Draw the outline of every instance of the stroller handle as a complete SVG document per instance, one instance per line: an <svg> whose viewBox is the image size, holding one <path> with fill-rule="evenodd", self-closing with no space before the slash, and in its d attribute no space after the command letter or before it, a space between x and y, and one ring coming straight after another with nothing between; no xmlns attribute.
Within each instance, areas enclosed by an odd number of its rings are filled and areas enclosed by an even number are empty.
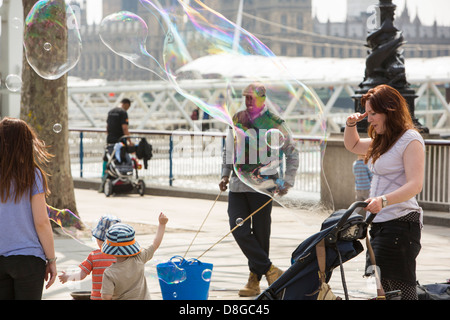
<svg viewBox="0 0 450 320"><path fill-rule="evenodd" d="M354 210L359 207L363 207L363 208L367 207L368 203L363 201L357 201L353 203L352 203L348 209L347 210L346 214L344 214L345 219L342 223L342 224L345 223L345 222ZM366 222L369 226L371 224L376 215L377 214L371 213L367 216L366 221ZM348 216L347 214L348 212Z"/></svg>
<svg viewBox="0 0 450 320"><path fill-rule="evenodd" d="M335 243L337 240L337 236L339 231L357 207L365 207L369 204L368 203L363 201L357 201L353 203L350 206L343 215L337 224L333 229L328 236L328 241L331 243ZM376 215L377 214L370 213L366 219L365 223L368 225L372 222Z"/></svg>

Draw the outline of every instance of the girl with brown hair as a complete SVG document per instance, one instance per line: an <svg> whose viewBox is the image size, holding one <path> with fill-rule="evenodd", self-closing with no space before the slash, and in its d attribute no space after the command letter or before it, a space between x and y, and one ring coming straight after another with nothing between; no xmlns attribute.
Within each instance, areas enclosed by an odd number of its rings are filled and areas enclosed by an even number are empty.
<svg viewBox="0 0 450 320"><path fill-rule="evenodd" d="M421 248L420 241L423 216L423 211L414 197L421 191L424 177L424 140L414 126L405 100L397 90L387 85L379 85L366 93L361 99L361 103L365 108L365 114L356 113L351 115L347 118L344 134L344 142L346 149L353 153L365 155L365 161L373 173L370 196L366 210L376 214L370 233L372 246L374 250L377 265L380 269L382 286L385 291L402 290L402 299L417 299L416 286L416 258ZM366 117L369 119L368 138L360 138L355 125Z"/></svg>
<svg viewBox="0 0 450 320"><path fill-rule="evenodd" d="M38 139L33 129L22 120L11 118L4 118L0 123L0 300L5 299L30 300L41 299L44 280L48 280L46 288L52 286L57 274L53 234L46 207L46 197L49 193L47 182L47 174L42 170L41 166L48 162L51 156L46 150L43 142Z"/></svg>

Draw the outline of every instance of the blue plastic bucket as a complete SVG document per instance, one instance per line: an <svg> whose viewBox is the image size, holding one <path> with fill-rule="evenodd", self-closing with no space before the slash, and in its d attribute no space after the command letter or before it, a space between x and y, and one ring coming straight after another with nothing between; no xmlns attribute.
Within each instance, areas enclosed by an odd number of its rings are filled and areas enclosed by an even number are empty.
<svg viewBox="0 0 450 320"><path fill-rule="evenodd" d="M204 263L196 259L192 259L186 260L180 256L174 256L167 262L158 264L156 267L163 300L208 300L210 282L212 274L213 265L209 263Z"/></svg>

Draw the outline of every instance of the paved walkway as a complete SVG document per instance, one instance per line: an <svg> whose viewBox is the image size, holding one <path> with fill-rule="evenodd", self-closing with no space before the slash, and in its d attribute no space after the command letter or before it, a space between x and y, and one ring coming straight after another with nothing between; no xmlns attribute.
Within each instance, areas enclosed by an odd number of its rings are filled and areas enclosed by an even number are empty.
<svg viewBox="0 0 450 320"><path fill-rule="evenodd" d="M207 252L209 248L229 232L226 209L228 204L222 200L216 203L190 250L186 252L197 231L213 204L213 200L147 195L142 197L134 194L106 197L94 190L82 189L75 189L77 208L84 223L89 227L95 226L97 219L104 214L117 215L124 222L132 224L136 229L138 242L143 246L152 243L159 213L164 212L169 218L167 230L161 246L153 258L146 266L146 274L151 292L152 299L161 301L162 297L156 274L156 265L161 262L165 262L173 256L186 254L186 258L197 258L205 253L200 260L214 265L209 295L209 300L244 300L249 298L239 298L237 292L246 282L249 273L245 259L231 234ZM290 266L290 257L292 252L303 240L319 231L322 221L326 218L326 214L306 211L292 211L279 207L274 207L272 217L271 258L274 264L285 270ZM423 230L422 243L422 250L419 256L417 268L418 280L423 284L442 282L450 277L450 233L447 227L426 224ZM65 236L56 236L55 240L58 259L57 264L58 272L76 269L78 265L96 246L89 233L85 233L81 243ZM350 299L364 299L375 296L375 291L370 281L362 277L365 262L364 253L343 265ZM72 300L70 293L76 291L89 291L91 279L89 275L84 281L61 284L58 279L54 285L44 292L43 300ZM334 272L330 283L335 293L343 297L340 272L338 267ZM264 278L261 283L262 289L268 288Z"/></svg>

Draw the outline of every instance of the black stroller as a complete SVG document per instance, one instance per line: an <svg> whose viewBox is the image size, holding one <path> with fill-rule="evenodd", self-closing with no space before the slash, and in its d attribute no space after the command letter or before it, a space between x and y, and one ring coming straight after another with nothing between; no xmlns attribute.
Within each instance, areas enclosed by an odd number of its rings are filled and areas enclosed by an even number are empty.
<svg viewBox="0 0 450 320"><path fill-rule="evenodd" d="M347 210L343 209L333 213L322 223L321 231L302 242L292 254L291 261L292 265L268 288L258 296L255 300L306 300L337 299L329 288L328 283L335 268L340 266L346 300L348 296L343 270L343 263L355 257L364 250L362 245L358 240L366 238L368 227L374 218L375 214L369 214L366 220L360 215L354 212L355 208L368 206L366 202L354 202ZM391 292L385 294L387 300L399 295L398 292ZM378 297L385 293L378 294Z"/></svg>
<svg viewBox="0 0 450 320"><path fill-rule="evenodd" d="M152 155L152 148L150 144L148 144L145 138L138 137L124 136L115 144L108 144L105 149L104 159L106 162L105 176L103 180L103 190L106 196L108 197L114 193L123 193L130 192L136 189L138 193L142 196L145 194L145 184L144 180L139 178L138 170L139 170L143 167L136 158L131 155L131 153L136 153L136 156L140 159L144 159L145 168L147 168L147 161L151 159ZM133 138L141 139L138 145L134 146L130 146L126 144L126 139Z"/></svg>

